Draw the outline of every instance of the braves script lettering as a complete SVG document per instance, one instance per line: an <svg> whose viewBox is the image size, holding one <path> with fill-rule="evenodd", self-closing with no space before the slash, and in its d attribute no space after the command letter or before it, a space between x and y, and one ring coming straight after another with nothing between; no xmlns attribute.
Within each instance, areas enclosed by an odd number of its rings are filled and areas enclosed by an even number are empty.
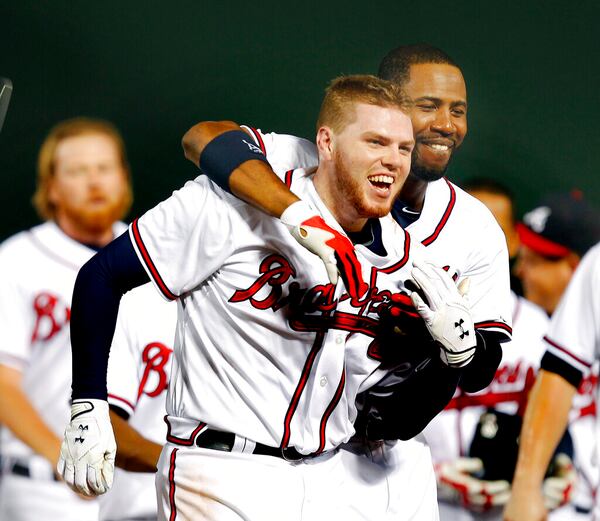
<svg viewBox="0 0 600 521"><path fill-rule="evenodd" d="M368 354L373 358L380 360L381 356L377 339L379 315L383 308L391 304L391 292L387 290L379 290L376 286L377 273L375 269L371 278L371 286L362 300L352 299L344 293L339 300L335 298L335 286L331 284L317 285L311 288L302 288L295 278L296 270L286 258L278 254L271 254L262 260L259 267L259 277L246 289L235 291L229 301L233 303L239 303L247 301L256 309L278 311L287 305L290 327L295 330L315 332L336 329L364 334L375 339L369 347ZM349 300L350 305L357 313L335 311L338 302ZM284 294L283 287L288 281L287 294ZM265 288L269 292L265 295Z"/></svg>

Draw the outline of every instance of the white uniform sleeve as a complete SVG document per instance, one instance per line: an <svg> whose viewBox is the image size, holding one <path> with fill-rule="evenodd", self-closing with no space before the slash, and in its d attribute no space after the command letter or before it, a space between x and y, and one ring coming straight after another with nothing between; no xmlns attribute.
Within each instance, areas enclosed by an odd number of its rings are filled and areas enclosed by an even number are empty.
<svg viewBox="0 0 600 521"><path fill-rule="evenodd" d="M600 345L600 245L596 245L582 260L575 273L552 318L549 330L546 337L547 347L547 352L560 359L584 374L589 371L594 361L598 356L598 349Z"/></svg>
<svg viewBox="0 0 600 521"><path fill-rule="evenodd" d="M468 270L461 276L468 276L471 280L468 298L472 309L476 329L494 332L498 334L501 342L511 340L512 335L509 266L509 261L505 238L500 228L490 215L489 221L484 227L480 236L476 238L479 247L471 249L471 255L468 259Z"/></svg>
<svg viewBox="0 0 600 521"><path fill-rule="evenodd" d="M2 341L0 345L0 363L18 370L22 370L29 360L31 345L31 338L35 323L34 303L31 296L21 286L18 281L23 279L18 272L18 267L11 262L7 252L3 250L0 254L0 329L2 333Z"/></svg>
<svg viewBox="0 0 600 521"><path fill-rule="evenodd" d="M272 133L263 133L259 130L252 127L243 126L244 129L252 134L256 143L262 150L274 171L283 178L286 172L295 169L316 167L318 164L318 158L315 144L308 140L291 135Z"/></svg>
<svg viewBox="0 0 600 521"><path fill-rule="evenodd" d="M132 301L131 297L132 293L128 293L123 298L120 305L118 318L110 352L107 378L108 400L109 404L118 406L130 415L134 413L138 397L138 391L140 383L139 364L140 351L139 340L134 332L142 326L136 322L137 313L131 306Z"/></svg>
<svg viewBox="0 0 600 521"><path fill-rule="evenodd" d="M245 204L224 193L205 176L200 176L194 182L189 182L181 189L133 222L129 230L137 254L154 284L165 299L173 300L184 293L190 291L219 269L235 248L236 237L245 225L234 206Z"/></svg>

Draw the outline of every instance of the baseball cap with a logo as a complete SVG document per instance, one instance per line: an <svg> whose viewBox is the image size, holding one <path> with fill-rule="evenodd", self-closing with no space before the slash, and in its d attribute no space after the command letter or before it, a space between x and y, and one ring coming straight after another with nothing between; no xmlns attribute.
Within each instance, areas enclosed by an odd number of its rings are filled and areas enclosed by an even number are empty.
<svg viewBox="0 0 600 521"><path fill-rule="evenodd" d="M569 193L554 194L544 198L537 207L524 215L522 222L517 224L517 229L522 244L540 255L551 258L561 258L573 253L583 256L589 248L600 241L600 213L584 200L580 190Z"/></svg>

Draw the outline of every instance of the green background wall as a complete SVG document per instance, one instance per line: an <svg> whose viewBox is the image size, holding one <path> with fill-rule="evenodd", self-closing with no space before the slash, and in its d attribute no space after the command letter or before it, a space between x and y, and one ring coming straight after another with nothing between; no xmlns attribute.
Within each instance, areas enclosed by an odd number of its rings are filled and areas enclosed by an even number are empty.
<svg viewBox="0 0 600 521"><path fill-rule="evenodd" d="M45 2L2 0L0 4L0 75L12 78L15 90L0 142L0 239L38 221L29 201L34 189L36 152L49 126L61 119L83 114L111 119L121 128L126 140L133 169L136 200L132 215L145 211L197 172L182 158L180 136L195 122L206 119L234 119L266 129L311 137L322 91L328 80L342 73L375 72L380 58L391 48L403 43L426 41L443 48L461 64L469 87L469 134L449 173L457 182L475 174L505 179L517 192L520 211L528 209L543 192L581 188L598 207L600 200L600 117L598 88L600 68L597 9L592 2L534 2L341 1L303 2L165 2L147 1Z"/></svg>

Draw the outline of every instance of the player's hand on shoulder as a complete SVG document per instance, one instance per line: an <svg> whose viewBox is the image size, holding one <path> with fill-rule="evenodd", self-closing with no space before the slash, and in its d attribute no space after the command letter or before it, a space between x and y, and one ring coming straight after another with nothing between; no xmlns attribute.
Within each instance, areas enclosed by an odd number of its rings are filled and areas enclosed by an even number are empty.
<svg viewBox="0 0 600 521"><path fill-rule="evenodd" d="M368 285L363 281L361 266L352 243L348 237L328 225L314 208L305 202L300 200L292 204L282 213L280 220L286 225L297 242L312 253L320 257L324 264L331 283L336 284L338 279L338 271L349 294L352 298L359 299L368 291Z"/></svg>
<svg viewBox="0 0 600 521"><path fill-rule="evenodd" d="M572 461L570 457L563 453L558 453L551 463L552 474L544 480L542 487L545 507L549 510L553 510L570 502L577 479L577 474Z"/></svg>
<svg viewBox="0 0 600 521"><path fill-rule="evenodd" d="M509 481L499 480L492 481L479 479L473 475L483 470L483 462L478 458L457 458L457 459L441 463L436 466L436 474L438 482L438 491L440 499L459 503L468 509L481 512L489 510L494 507L498 507L506 504L510 496L511 489Z"/></svg>
<svg viewBox="0 0 600 521"><path fill-rule="evenodd" d="M108 403L104 400L90 399L78 399L73 401L71 408L71 420L66 428L57 466L57 471L60 477L76 492L89 496L99 495L108 491L112 485L113 480L116 445L110 420Z"/></svg>
<svg viewBox="0 0 600 521"><path fill-rule="evenodd" d="M411 298L416 309L423 319L434 340L440 343L440 357L445 364L452 367L465 367L473 358L476 351L477 341L470 306L467 298L469 279L465 279L457 286L448 272L426 261L416 260L411 271L412 278L417 287L411 294Z"/></svg>

